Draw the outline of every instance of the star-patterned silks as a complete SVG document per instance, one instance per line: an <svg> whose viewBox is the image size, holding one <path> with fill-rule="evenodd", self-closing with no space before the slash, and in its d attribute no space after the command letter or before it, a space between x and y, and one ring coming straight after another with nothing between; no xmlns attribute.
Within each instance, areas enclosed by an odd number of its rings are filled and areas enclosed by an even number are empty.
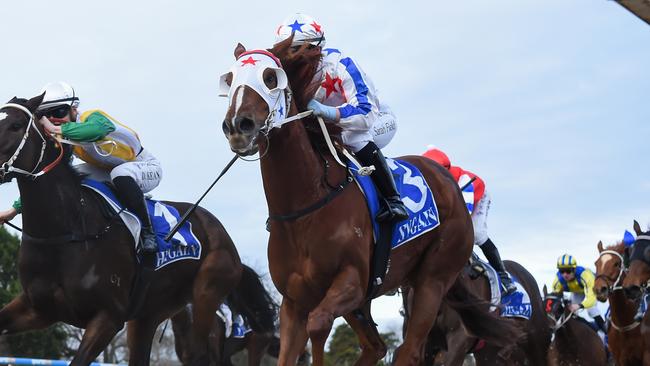
<svg viewBox="0 0 650 366"><path fill-rule="evenodd" d="M321 84L321 86L325 89L326 93L326 98L328 98L332 92L334 92L341 93L343 89L342 85L342 81L338 76L334 78L332 78L330 74L326 72L325 79Z"/></svg>
<svg viewBox="0 0 650 366"><path fill-rule="evenodd" d="M303 32L301 28L305 23L299 23L296 19L293 24L292 24L287 25L292 28L292 32L296 32L297 31L302 33Z"/></svg>
<svg viewBox="0 0 650 366"><path fill-rule="evenodd" d="M253 56L249 56L247 59L240 61L242 62L241 66L250 65L256 66L256 62L260 61L258 60L256 60L251 57Z"/></svg>

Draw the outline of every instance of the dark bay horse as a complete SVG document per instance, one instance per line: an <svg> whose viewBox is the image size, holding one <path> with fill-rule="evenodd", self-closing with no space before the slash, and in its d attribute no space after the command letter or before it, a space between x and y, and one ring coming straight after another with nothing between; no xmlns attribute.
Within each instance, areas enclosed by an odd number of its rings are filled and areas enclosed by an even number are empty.
<svg viewBox="0 0 650 366"><path fill-rule="evenodd" d="M258 50L248 52L239 44L235 51L235 71L222 76L222 82L230 86L230 103L222 127L232 150L245 157L259 151L262 177L270 220L270 233L268 252L272 280L283 297L280 313L281 348L278 365L294 365L307 340L311 338L314 366L323 366L325 343L335 318L343 316L359 338L363 350L357 365L374 365L386 354L386 347L370 317L370 304L366 299L369 284L370 260L374 245L372 223L363 194L351 181L347 169L339 165L325 146L315 120L295 116L300 111L305 110L318 85L312 84L321 57L320 50L303 47L296 51L290 49L290 39L268 51ZM441 226L394 250L390 255L390 268L378 295L406 284L414 289L414 304L405 340L396 353L396 365L414 365L420 362L424 341L435 320L442 299L452 286L472 251L473 233L472 224L457 185L445 170L431 160L418 156L406 156L401 158L419 168L436 198ZM514 325L484 312L483 321L471 323L476 333L500 334L503 344L519 335ZM274 123L286 122L284 115L299 118L278 128L272 128Z"/></svg>
<svg viewBox="0 0 650 366"><path fill-rule="evenodd" d="M215 316L212 325L209 344L210 354L210 365L221 366L232 366L231 357L236 353L245 349L248 351L248 366L259 366L262 359L273 340L276 328L275 324L277 320L277 305L265 288L256 272L244 264L244 273L249 274L244 277L250 279L245 283L239 284L244 291L230 294L226 301L233 313L242 315L252 330L242 338L226 337L226 324L219 316ZM189 366L192 359L191 350L191 331L193 326L190 306L184 308L171 318L177 355L183 364Z"/></svg>
<svg viewBox="0 0 650 366"><path fill-rule="evenodd" d="M633 227L637 235L630 257L630 263L629 268L623 283L626 295L633 300L640 301L644 293L647 289L648 281L650 281L650 231L642 231L637 221L634 221ZM641 327L641 334L645 345L643 357L644 366L650 365L650 335L650 312L646 312L642 320Z"/></svg>
<svg viewBox="0 0 650 366"><path fill-rule="evenodd" d="M61 145L45 133L33 114L43 99L43 95L27 100L14 98L6 105L0 107L0 184L17 179L23 206L23 234L18 261L19 275L23 292L0 311L0 330L2 335L42 328L59 321L86 329L71 365L88 365L96 358L128 320L129 365L148 365L153 336L158 324L175 313L190 300L195 304L193 315L195 325L192 346L198 355L195 364L202 364L207 356L208 335L214 313L226 295L236 289L242 275L241 262L233 242L219 221L205 209L199 208L190 219L194 233L203 245L200 260L186 260L178 261L148 275L151 279L147 285L136 286L148 272L138 270L133 238L128 230L116 216L108 214L100 197L79 185L81 180L70 164L71 148ZM170 203L181 213L191 205L186 203ZM138 297L146 290L146 298Z"/></svg>
<svg viewBox="0 0 650 366"><path fill-rule="evenodd" d="M570 312L563 298L562 293L547 293L546 285L544 287L544 297L545 309L549 318L549 325L553 330L553 335L548 354L548 366L581 366L585 365L596 366L603 366L607 365L607 357L604 345L594 329L584 320L579 318Z"/></svg>
<svg viewBox="0 0 650 366"><path fill-rule="evenodd" d="M597 246L600 255L596 263L596 278L594 287L598 300L602 302L609 300L611 322L608 331L608 346L617 365L628 366L650 364L644 358L645 349L647 348L641 333L640 322L634 320L639 304L639 300L631 300L626 297L622 285L627 273L625 265L625 243L620 243L604 248L601 241Z"/></svg>
<svg viewBox="0 0 650 366"><path fill-rule="evenodd" d="M532 275L526 269L516 262L505 260L506 269L518 280L529 294L532 307L532 314L530 319L516 318L517 325L525 335L516 345L508 355L500 355L501 348L484 342L480 339L467 333L466 329L463 325L462 318L454 308L444 301L435 324L430 333L425 349L425 359L422 365L432 365L438 353L444 351L444 364L448 366L462 365L466 355L473 352L477 365L491 366L496 365L522 365L545 366L547 362L547 355L551 333L537 283ZM459 275L457 281L462 281L475 297L474 301L479 300L488 307L491 297L490 283L484 275L472 276L470 267L466 266L465 270ZM404 302L405 318L408 318L411 301L410 291L405 291ZM471 301L469 295L460 301Z"/></svg>

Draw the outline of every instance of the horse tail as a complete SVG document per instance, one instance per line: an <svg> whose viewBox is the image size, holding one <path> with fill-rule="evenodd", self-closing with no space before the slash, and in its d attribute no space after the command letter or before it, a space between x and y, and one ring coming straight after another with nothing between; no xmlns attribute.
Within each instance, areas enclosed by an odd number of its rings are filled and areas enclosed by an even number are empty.
<svg viewBox="0 0 650 366"><path fill-rule="evenodd" d="M275 328L275 323L278 316L278 306L263 284L259 276L253 269L246 265L242 264L243 270L241 279L234 291L229 294L227 300L233 312L240 314L245 318L252 329L256 332L274 332Z"/></svg>
<svg viewBox="0 0 650 366"><path fill-rule="evenodd" d="M463 324L469 333L495 346L511 350L524 334L514 321L503 318L490 311L491 304L477 296L469 290L460 276L446 295L446 302L459 314Z"/></svg>

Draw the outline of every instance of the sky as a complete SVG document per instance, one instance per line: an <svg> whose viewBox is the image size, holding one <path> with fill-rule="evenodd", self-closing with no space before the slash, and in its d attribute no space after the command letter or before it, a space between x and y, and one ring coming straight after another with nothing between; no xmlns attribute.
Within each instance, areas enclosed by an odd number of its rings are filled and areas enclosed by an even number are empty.
<svg viewBox="0 0 650 366"><path fill-rule="evenodd" d="M482 177L493 200L488 222L490 236L505 258L520 262L535 276L540 286L552 282L557 257L566 252L575 256L579 264L594 268L597 241L614 244L637 218L644 228L650 221L647 198L650 193L650 172L647 168L647 139L650 134L650 111L647 100L650 87L650 27L611 0L394 1L283 1L276 6L264 1L112 1L108 2L34 0L5 2L0 27L3 40L0 50L1 98L34 96L47 82L63 80L73 85L81 98L81 109L101 108L138 132L145 147L163 162L164 180L153 193L157 199L195 202L232 156L220 126L226 110L226 100L218 97L218 76L229 69L237 41L252 49L272 46L275 29L286 16L299 11L314 16L324 28L328 46L340 49L362 66L398 117L398 133L384 152L388 157L422 153L430 143L447 152L453 163ZM238 161L201 204L222 220L245 262L267 273L265 218L267 214L258 163ZM382 329L399 329L399 297L375 300L373 314ZM0 206L9 207L18 194L14 183L0 186Z"/></svg>

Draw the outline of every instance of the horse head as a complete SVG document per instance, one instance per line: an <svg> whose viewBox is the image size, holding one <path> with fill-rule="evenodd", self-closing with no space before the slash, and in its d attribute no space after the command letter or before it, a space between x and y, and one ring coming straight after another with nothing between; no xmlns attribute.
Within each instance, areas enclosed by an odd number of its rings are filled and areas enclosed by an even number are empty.
<svg viewBox="0 0 650 366"><path fill-rule="evenodd" d="M37 108L43 100L44 93L28 100L14 97L8 102L0 107L0 183L6 183L18 175L33 175L43 161L43 155L47 144L46 135L41 126L37 121L35 115Z"/></svg>
<svg viewBox="0 0 650 366"><path fill-rule="evenodd" d="M565 312L565 302L562 293L553 292L548 294L546 286L543 287L544 299L544 303L545 311L550 319L554 324L561 320Z"/></svg>
<svg viewBox="0 0 650 366"><path fill-rule="evenodd" d="M295 114L297 108L304 108L308 100L314 93L317 87L310 87L321 57L319 50L302 47L296 50L290 48L291 37L268 50L257 49L248 51L239 43L234 52L236 61L229 71L223 74L220 79L220 95L228 98L229 106L222 125L223 131L233 151L244 156L255 154L259 149L259 143L269 136L272 129L280 127L287 122L290 114ZM293 85L294 91L288 85Z"/></svg>
<svg viewBox="0 0 650 366"><path fill-rule="evenodd" d="M638 299L643 293L647 284L650 279L650 231L643 232L640 228L638 222L634 221L634 229L637 235L636 239L632 247L632 252L630 256L630 265L628 273L622 284L629 299Z"/></svg>
<svg viewBox="0 0 650 366"><path fill-rule="evenodd" d="M624 257L625 253L625 244L621 242L614 245L603 248L602 240L598 242L597 247L600 254L595 264L596 268L596 277L594 286L594 290L599 301L606 302L611 291L623 289L621 285L625 277L626 270Z"/></svg>

